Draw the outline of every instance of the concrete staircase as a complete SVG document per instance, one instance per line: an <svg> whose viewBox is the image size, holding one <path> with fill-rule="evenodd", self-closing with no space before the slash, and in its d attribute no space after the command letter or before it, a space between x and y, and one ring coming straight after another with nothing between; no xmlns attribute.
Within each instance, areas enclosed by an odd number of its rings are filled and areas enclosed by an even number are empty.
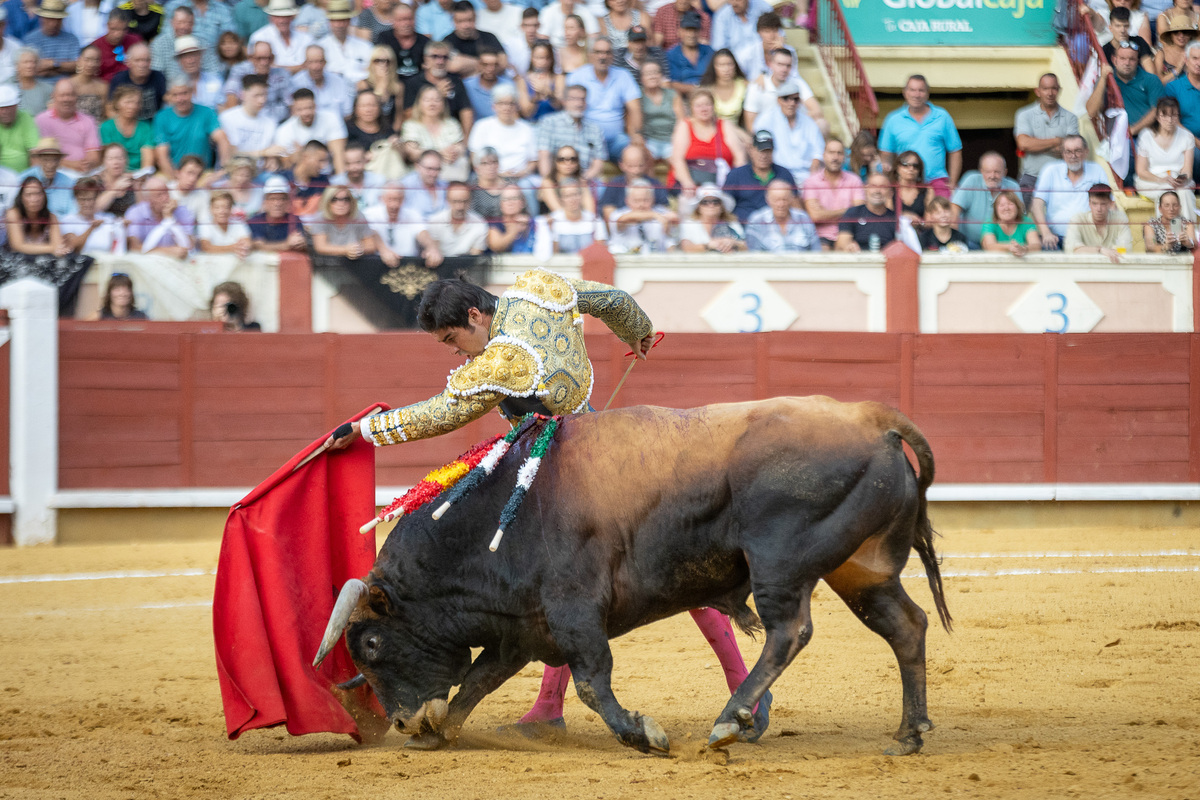
<svg viewBox="0 0 1200 800"><path fill-rule="evenodd" d="M821 106L830 127L830 134L842 140L848 146L857 130L857 124L847 120L837 99L819 51L809 42L809 30L801 28L791 28L786 33L786 41L797 51L799 75L807 82Z"/></svg>

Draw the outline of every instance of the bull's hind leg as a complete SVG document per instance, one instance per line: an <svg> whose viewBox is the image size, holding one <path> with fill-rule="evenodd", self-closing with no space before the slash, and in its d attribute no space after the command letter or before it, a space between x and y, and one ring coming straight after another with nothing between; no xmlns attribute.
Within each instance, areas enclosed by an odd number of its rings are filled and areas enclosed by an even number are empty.
<svg viewBox="0 0 1200 800"><path fill-rule="evenodd" d="M885 751L889 755L906 755L918 752L923 745L922 734L934 727L927 715L925 642L927 626L927 615L905 592L898 575L903 564L895 565L890 573L881 574L866 567L857 553L850 561L825 577L826 581L866 626L886 640L892 648L897 659L903 687L902 721L894 737L898 744ZM878 553L871 553L873 561L878 559Z"/></svg>

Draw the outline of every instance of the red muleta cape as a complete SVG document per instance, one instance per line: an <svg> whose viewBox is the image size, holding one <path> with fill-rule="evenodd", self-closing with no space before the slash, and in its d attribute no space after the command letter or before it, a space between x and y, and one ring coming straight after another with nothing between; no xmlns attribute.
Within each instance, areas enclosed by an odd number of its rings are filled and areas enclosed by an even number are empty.
<svg viewBox="0 0 1200 800"><path fill-rule="evenodd" d="M344 733L360 739L356 717L363 721L381 713L367 685L353 691L346 698L354 717L331 690L333 684L347 680L357 673L345 645L341 641L318 670L311 666L338 593L346 579L365 577L375 562L375 537L358 534L359 525L375 516L374 445L360 439L345 450L322 454L296 468L328 438L323 436L304 449L232 508L225 527L218 565L213 606L213 623L218 673L229 739L234 739L247 730L284 724L291 735L325 732ZM352 422L387 406L379 403L354 416Z"/></svg>

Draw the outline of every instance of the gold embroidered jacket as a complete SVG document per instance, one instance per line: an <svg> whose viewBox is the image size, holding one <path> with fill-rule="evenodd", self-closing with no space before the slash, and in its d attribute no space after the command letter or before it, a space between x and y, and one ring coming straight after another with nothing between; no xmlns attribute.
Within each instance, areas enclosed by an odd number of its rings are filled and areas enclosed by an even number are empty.
<svg viewBox="0 0 1200 800"><path fill-rule="evenodd" d="M367 417L360 423L363 436L379 446L441 435L463 426L498 406L506 397L537 397L554 414L587 412L593 379L592 366L585 350L580 312L600 318L619 338L633 346L652 331L650 320L629 294L603 283L567 279L540 268L522 274L513 286L500 297L490 328L490 340L484 352L450 373L446 389L439 395L418 403Z"/></svg>

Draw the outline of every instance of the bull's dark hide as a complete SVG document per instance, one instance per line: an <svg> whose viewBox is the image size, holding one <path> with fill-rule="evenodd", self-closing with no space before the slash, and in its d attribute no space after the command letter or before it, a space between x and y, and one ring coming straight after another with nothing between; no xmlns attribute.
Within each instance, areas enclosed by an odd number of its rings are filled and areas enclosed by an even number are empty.
<svg viewBox="0 0 1200 800"><path fill-rule="evenodd" d="M22 277L38 278L55 286L59 292L59 317L74 317L80 287L84 278L94 262L93 257L76 254L60 257L47 254L35 255L19 253L4 248L0 253L0 286Z"/></svg>

